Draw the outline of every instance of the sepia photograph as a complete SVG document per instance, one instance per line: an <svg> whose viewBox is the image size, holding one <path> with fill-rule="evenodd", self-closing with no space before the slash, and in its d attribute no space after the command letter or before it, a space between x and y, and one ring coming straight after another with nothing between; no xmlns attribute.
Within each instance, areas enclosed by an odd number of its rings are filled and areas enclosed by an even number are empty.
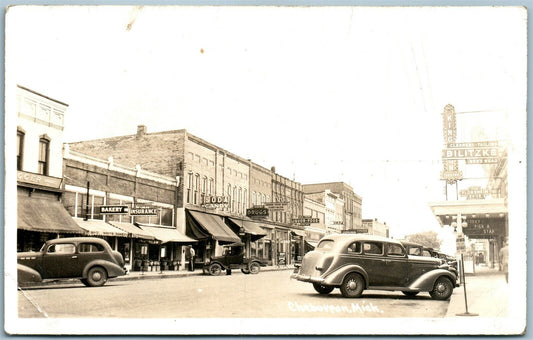
<svg viewBox="0 0 533 340"><path fill-rule="evenodd" d="M5 59L4 332L16 335L523 335L527 325L527 8L519 6L396 6L138 5L16 5L5 10Z"/></svg>

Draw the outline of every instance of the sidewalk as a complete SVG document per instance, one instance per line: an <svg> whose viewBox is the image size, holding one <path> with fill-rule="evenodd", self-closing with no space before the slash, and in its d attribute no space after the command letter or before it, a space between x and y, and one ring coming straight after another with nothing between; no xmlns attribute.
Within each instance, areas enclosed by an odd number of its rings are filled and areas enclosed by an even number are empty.
<svg viewBox="0 0 533 340"><path fill-rule="evenodd" d="M508 303L509 291L508 284L506 283L504 274L496 268L491 268L479 266L475 268L475 274L467 274L465 275L468 312L478 314L479 317L506 317L508 314ZM455 288L450 300L446 317L462 317L455 314L466 312L465 297L464 293L465 289L463 285Z"/></svg>
<svg viewBox="0 0 533 340"><path fill-rule="evenodd" d="M200 268L193 271L182 270L178 271L164 270L166 271L136 271L130 272L126 275L108 279L108 282L152 279L154 280L168 278L174 278L187 277L201 275L209 275L202 272L204 271ZM80 279L57 279L59 280L54 280L42 282L37 282L25 283L20 285L21 288L34 287L38 287L50 285L65 284L80 284ZM273 271L284 271L293 270L295 266L290 265L286 266L271 266L261 267L260 272ZM240 270L234 269L232 271L232 275L244 275ZM224 270L221 275L226 275Z"/></svg>

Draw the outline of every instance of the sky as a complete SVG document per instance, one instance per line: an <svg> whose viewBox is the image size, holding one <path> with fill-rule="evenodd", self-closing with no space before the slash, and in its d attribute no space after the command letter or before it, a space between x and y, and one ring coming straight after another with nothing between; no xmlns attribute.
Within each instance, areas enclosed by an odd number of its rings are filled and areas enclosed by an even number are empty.
<svg viewBox="0 0 533 340"><path fill-rule="evenodd" d="M212 7L48 6L10 8L6 18L6 88L21 85L68 104L64 134L65 142L135 134L139 124L145 124L149 132L183 129L231 152L268 168L275 165L277 173L304 184L342 181L349 184L363 200L362 215L389 224L392 236L399 238L412 233L430 230L444 232L428 207L428 202L444 200L444 182L439 179L442 168L441 153L443 148L442 113L445 105L452 104L458 113L458 141L499 140L517 150L525 149L525 126L527 49L526 40L526 11L518 7ZM477 177L481 170L471 166L466 171ZM474 185L472 181L462 181L460 186Z"/></svg>

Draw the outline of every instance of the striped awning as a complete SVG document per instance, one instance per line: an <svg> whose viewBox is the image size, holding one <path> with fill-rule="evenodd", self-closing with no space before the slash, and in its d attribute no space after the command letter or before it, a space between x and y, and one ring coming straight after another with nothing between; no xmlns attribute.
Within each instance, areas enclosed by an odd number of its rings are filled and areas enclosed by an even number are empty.
<svg viewBox="0 0 533 340"><path fill-rule="evenodd" d="M139 227L146 232L152 235L156 239L163 243L172 242L181 243L185 243L189 244L199 242L181 233L174 227L158 226L153 225L139 224Z"/></svg>
<svg viewBox="0 0 533 340"><path fill-rule="evenodd" d="M109 224L110 224L117 228L122 230L127 233L128 237L141 239L154 240L155 238L153 235L147 232L133 224L129 223L121 222L110 221Z"/></svg>
<svg viewBox="0 0 533 340"><path fill-rule="evenodd" d="M102 220L92 220L74 219L77 224L87 232L86 235L97 236L110 236L127 237L128 235L126 232L111 225Z"/></svg>

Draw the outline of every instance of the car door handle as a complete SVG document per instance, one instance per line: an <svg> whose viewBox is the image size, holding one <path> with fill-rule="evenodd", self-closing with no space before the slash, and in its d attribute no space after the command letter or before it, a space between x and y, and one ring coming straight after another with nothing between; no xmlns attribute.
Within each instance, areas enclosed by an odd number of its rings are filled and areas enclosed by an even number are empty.
<svg viewBox="0 0 533 340"><path fill-rule="evenodd" d="M75 255L71 257L73 258L71 259L75 259L79 258Z"/></svg>

